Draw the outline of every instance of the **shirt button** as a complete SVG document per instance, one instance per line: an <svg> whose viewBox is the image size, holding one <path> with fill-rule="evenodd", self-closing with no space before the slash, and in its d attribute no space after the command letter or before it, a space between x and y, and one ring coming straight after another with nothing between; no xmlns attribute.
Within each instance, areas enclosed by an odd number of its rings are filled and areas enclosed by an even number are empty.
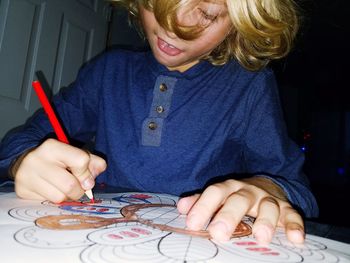
<svg viewBox="0 0 350 263"><path fill-rule="evenodd" d="M153 130L157 129L157 124L155 122L151 122L148 124L148 128L151 130Z"/></svg>
<svg viewBox="0 0 350 263"><path fill-rule="evenodd" d="M163 83L159 85L161 86L159 87L160 91L164 92L167 91L167 87L166 84Z"/></svg>
<svg viewBox="0 0 350 263"><path fill-rule="evenodd" d="M159 114L163 112L164 112L164 107L162 106L158 106L157 105L156 110Z"/></svg>

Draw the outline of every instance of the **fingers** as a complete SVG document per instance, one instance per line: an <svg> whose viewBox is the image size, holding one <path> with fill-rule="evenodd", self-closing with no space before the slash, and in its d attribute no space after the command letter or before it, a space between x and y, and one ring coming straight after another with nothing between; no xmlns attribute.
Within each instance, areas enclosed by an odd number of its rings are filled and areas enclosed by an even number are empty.
<svg viewBox="0 0 350 263"><path fill-rule="evenodd" d="M107 166L106 161L102 158L96 155L92 154L90 154L90 156L89 171L90 171L92 176L94 179L100 174L106 170Z"/></svg>
<svg viewBox="0 0 350 263"><path fill-rule="evenodd" d="M37 200L45 200L45 199L42 195L39 194L30 190L27 188L21 187L21 185L20 183L16 183L15 185L15 189L14 189L17 196L24 199ZM47 200L49 200L50 199L46 199Z"/></svg>
<svg viewBox="0 0 350 263"><path fill-rule="evenodd" d="M189 229L197 231L202 229L206 226L213 215L225 201L229 193L229 189L226 184L215 184L208 187L203 193L190 210L186 222L187 226Z"/></svg>
<svg viewBox="0 0 350 263"><path fill-rule="evenodd" d="M23 173L19 169L19 174L16 178L15 187L15 191L18 197L26 199L39 200L48 200L57 203L61 202L67 198L66 194L65 194L56 186L49 182L45 178L41 178L41 177L34 173L30 173L30 171ZM24 168L30 169L30 167L24 163ZM30 178L30 181L25 179ZM43 167L41 165L39 169Z"/></svg>
<svg viewBox="0 0 350 263"><path fill-rule="evenodd" d="M40 189L40 193L33 191L27 193L31 195L30 199L47 200L48 200L54 203L60 203L67 199L67 195L51 184L49 182L42 180L36 185L41 188ZM73 198L68 198L71 199L75 199Z"/></svg>
<svg viewBox="0 0 350 263"><path fill-rule="evenodd" d="M54 161L59 163L59 165L66 169L68 169L70 173L74 175L80 183L81 187L85 190L92 189L95 183L95 178L102 172L106 169L106 164L105 160L99 157L88 152L64 143L52 139L46 141L45 144L50 144L49 146L52 150L52 154L55 158ZM70 181L71 184L74 183Z"/></svg>
<svg viewBox="0 0 350 263"><path fill-rule="evenodd" d="M39 149L44 148L45 152L48 147L51 149L51 153L54 158L53 162L55 162L64 168L69 170L81 183L81 184L85 189L89 189L94 185L92 178L91 172L89 171L90 155L89 153L85 151L70 145L56 141L58 140L48 139Z"/></svg>
<svg viewBox="0 0 350 263"><path fill-rule="evenodd" d="M66 169L62 169L61 167L51 166L45 171L49 171L53 175L48 179L42 175L42 180L46 181L48 187L55 188L51 194L56 201L59 200L63 201L65 199L76 200L80 198L84 193L84 189L81 184L78 178L73 175ZM50 191L48 194L44 189L40 189L40 194L46 197L50 197ZM59 195L64 195L65 197L64 199Z"/></svg>
<svg viewBox="0 0 350 263"><path fill-rule="evenodd" d="M212 217L213 219L207 228L212 238L221 241L225 241L229 240L232 234L244 215L251 209L254 203L254 195L249 191L242 189L242 183L234 180L229 180L225 182L212 185L207 188L200 197L196 196L180 200L178 207L180 212L189 214L186 223L188 228L192 230L200 230L205 228Z"/></svg>
<svg viewBox="0 0 350 263"><path fill-rule="evenodd" d="M83 189L88 190L92 189L94 187L95 183L95 178L106 169L107 165L105 160L99 156L88 153L90 158L89 159L88 169L81 175L79 176L79 180L81 183Z"/></svg>
<svg viewBox="0 0 350 263"><path fill-rule="evenodd" d="M18 175L16 177L16 186L23 186L18 188L18 195L24 198L23 193L33 193L33 195L30 199L36 199L40 196L45 199L55 202L61 201L65 199L71 199L75 200L80 198L85 193L81 186L79 180L66 169L60 166L54 165L50 162L43 160L34 152L28 155L23 161L18 171Z"/></svg>
<svg viewBox="0 0 350 263"><path fill-rule="evenodd" d="M210 222L207 228L212 238L219 241L228 241L232 235L237 226L245 215L256 217L252 230L254 236L259 244L264 245L268 245L272 240L276 227L279 226L285 227L287 238L294 243L302 243L304 240L304 227L302 218L297 211L292 208L289 202L272 195L264 189L251 184L234 180L228 180L228 181L210 186L200 195L196 195L180 199L178 203L178 209L181 214L188 214L186 225L191 230L202 230Z"/></svg>
<svg viewBox="0 0 350 263"><path fill-rule="evenodd" d="M278 202L272 197L268 196L268 197L263 198L260 202L258 214L254 223L252 231L254 237L255 237L259 244L266 245L270 243L273 237L280 215L280 208Z"/></svg>
<svg viewBox="0 0 350 263"><path fill-rule="evenodd" d="M73 146L63 143L53 139L47 139L42 145L37 148L36 158L43 160L48 160L45 162L46 166L42 170L55 175L50 177L49 182L58 187L62 191L67 194L68 197L72 197L77 196L76 191L78 191L76 188L83 188L85 190L91 189L94 185L94 180L89 169L90 157L89 153ZM41 176L48 179L47 175L41 173ZM74 179L68 174L74 175ZM29 159L31 154L27 155Z"/></svg>
<svg viewBox="0 0 350 263"><path fill-rule="evenodd" d="M105 160L102 158L98 156L85 151L82 151L81 152L80 161L74 168L70 167L71 173L76 176L81 185L81 186L84 190L88 190L93 188L95 184L95 178L106 169L107 165ZM87 154L86 155L82 153L84 152ZM80 175L79 172L83 172Z"/></svg>
<svg viewBox="0 0 350 263"><path fill-rule="evenodd" d="M210 224L208 230L212 238L216 240L223 241L228 241L231 237L238 224L239 224L244 215L246 215L251 208L253 204L254 198L251 193L243 189L231 195L227 199L225 203L222 207L217 213Z"/></svg>
<svg viewBox="0 0 350 263"><path fill-rule="evenodd" d="M196 194L191 196L185 197L180 199L177 204L177 208L180 214L188 214L188 213L195 203L199 198L201 196L198 194Z"/></svg>
<svg viewBox="0 0 350 263"><path fill-rule="evenodd" d="M296 210L289 206L283 210L282 223L282 225L285 229L286 234L288 239L289 240L294 243L298 243L299 244L304 242L305 238L305 232L303 220L301 216Z"/></svg>
<svg viewBox="0 0 350 263"><path fill-rule="evenodd" d="M31 199L46 199L55 202L60 202L66 199L78 199L84 194L84 190L90 190L94 185L94 181L97 176L106 169L106 162L101 158L97 156L80 149L53 139L49 139L34 150L27 154L20 164L15 178L16 184L16 193L21 197Z"/></svg>

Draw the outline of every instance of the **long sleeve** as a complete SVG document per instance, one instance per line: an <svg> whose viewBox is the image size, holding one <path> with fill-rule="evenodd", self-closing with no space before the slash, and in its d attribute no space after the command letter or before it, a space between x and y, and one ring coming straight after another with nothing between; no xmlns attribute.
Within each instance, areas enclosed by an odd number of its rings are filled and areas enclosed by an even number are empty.
<svg viewBox="0 0 350 263"><path fill-rule="evenodd" d="M66 131L69 138L83 142L87 141L93 137L95 132L97 115L96 110L98 106L98 89L100 82L100 77L104 67L103 58L96 63L90 63L80 70L76 81L70 87L62 89L53 99L53 105L63 126ZM44 111L40 109L23 125L10 132L5 136L0 145L0 175L6 175L11 162L25 151L29 149L38 146L46 137L55 137L53 129Z"/></svg>
<svg viewBox="0 0 350 263"><path fill-rule="evenodd" d="M44 114L41 110L34 114L34 116L24 125L15 129L15 131L12 131L6 135L0 145L0 172L1 176L7 175L10 164L15 159L25 151L38 145L43 138L44 138L46 134L50 133L50 124L45 120L46 116Z"/></svg>
<svg viewBox="0 0 350 263"><path fill-rule="evenodd" d="M279 98L275 80L273 74L267 72L264 74L260 74L259 79L256 83L259 87L254 88L254 94L251 95L250 106L246 120L250 120L246 127L245 138L245 148L244 155L248 171L258 175L267 177L272 180L284 190L290 202L302 211L306 217L314 217L318 215L318 209L315 198L310 190L308 180L302 171L304 160L304 156L302 152L292 140L288 136L283 118L283 114L279 102Z"/></svg>

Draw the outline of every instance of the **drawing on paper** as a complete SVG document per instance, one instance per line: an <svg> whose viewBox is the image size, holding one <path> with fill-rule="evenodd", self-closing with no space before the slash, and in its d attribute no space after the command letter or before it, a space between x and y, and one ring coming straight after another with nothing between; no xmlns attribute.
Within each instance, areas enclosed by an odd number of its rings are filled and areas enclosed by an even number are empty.
<svg viewBox="0 0 350 263"><path fill-rule="evenodd" d="M6 221L13 226L13 232L9 232L11 242L7 242L1 245L4 250L13 242L29 255L37 255L32 251L62 251L68 251L70 263L75 254L75 262L83 262L87 263L100 262L210 262L320 262L328 263L335 262L350 262L350 255L332 250L321 239L312 236L307 238L304 245L295 245L289 242L282 230L278 230L270 246L260 246L250 234L253 219L246 216L237 231L237 235L228 242L220 243L208 238L208 234L204 231L192 233L185 229L185 216L178 214L176 207L177 197L167 195L147 193L122 193L120 194L105 194L97 196L98 202L94 204L85 201L75 202L65 202L59 205L48 202L27 202L13 197L7 200L3 198L0 201L2 210L6 203L9 207L0 215L1 223ZM51 262L63 262L60 258L52 258Z"/></svg>
<svg viewBox="0 0 350 263"><path fill-rule="evenodd" d="M130 222L138 222L144 225L164 231L176 233L184 234L206 238L210 238L209 232L205 230L199 231L192 231L185 228L184 223L184 216L179 214L175 205L159 204L134 204L132 205L124 206L120 211L123 217L111 218L81 215L55 215L40 217L34 222L40 227L56 230L73 230L105 227L112 224ZM240 222L232 236L233 238L251 235L251 226L244 222Z"/></svg>

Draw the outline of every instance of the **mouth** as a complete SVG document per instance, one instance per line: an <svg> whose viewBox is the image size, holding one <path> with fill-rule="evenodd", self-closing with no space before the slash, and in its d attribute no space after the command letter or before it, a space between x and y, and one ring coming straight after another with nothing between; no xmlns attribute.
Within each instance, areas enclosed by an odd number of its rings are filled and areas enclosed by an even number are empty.
<svg viewBox="0 0 350 263"><path fill-rule="evenodd" d="M159 49L166 54L170 56L175 56L183 52L179 49L172 45L168 43L162 39L158 37L157 44Z"/></svg>

